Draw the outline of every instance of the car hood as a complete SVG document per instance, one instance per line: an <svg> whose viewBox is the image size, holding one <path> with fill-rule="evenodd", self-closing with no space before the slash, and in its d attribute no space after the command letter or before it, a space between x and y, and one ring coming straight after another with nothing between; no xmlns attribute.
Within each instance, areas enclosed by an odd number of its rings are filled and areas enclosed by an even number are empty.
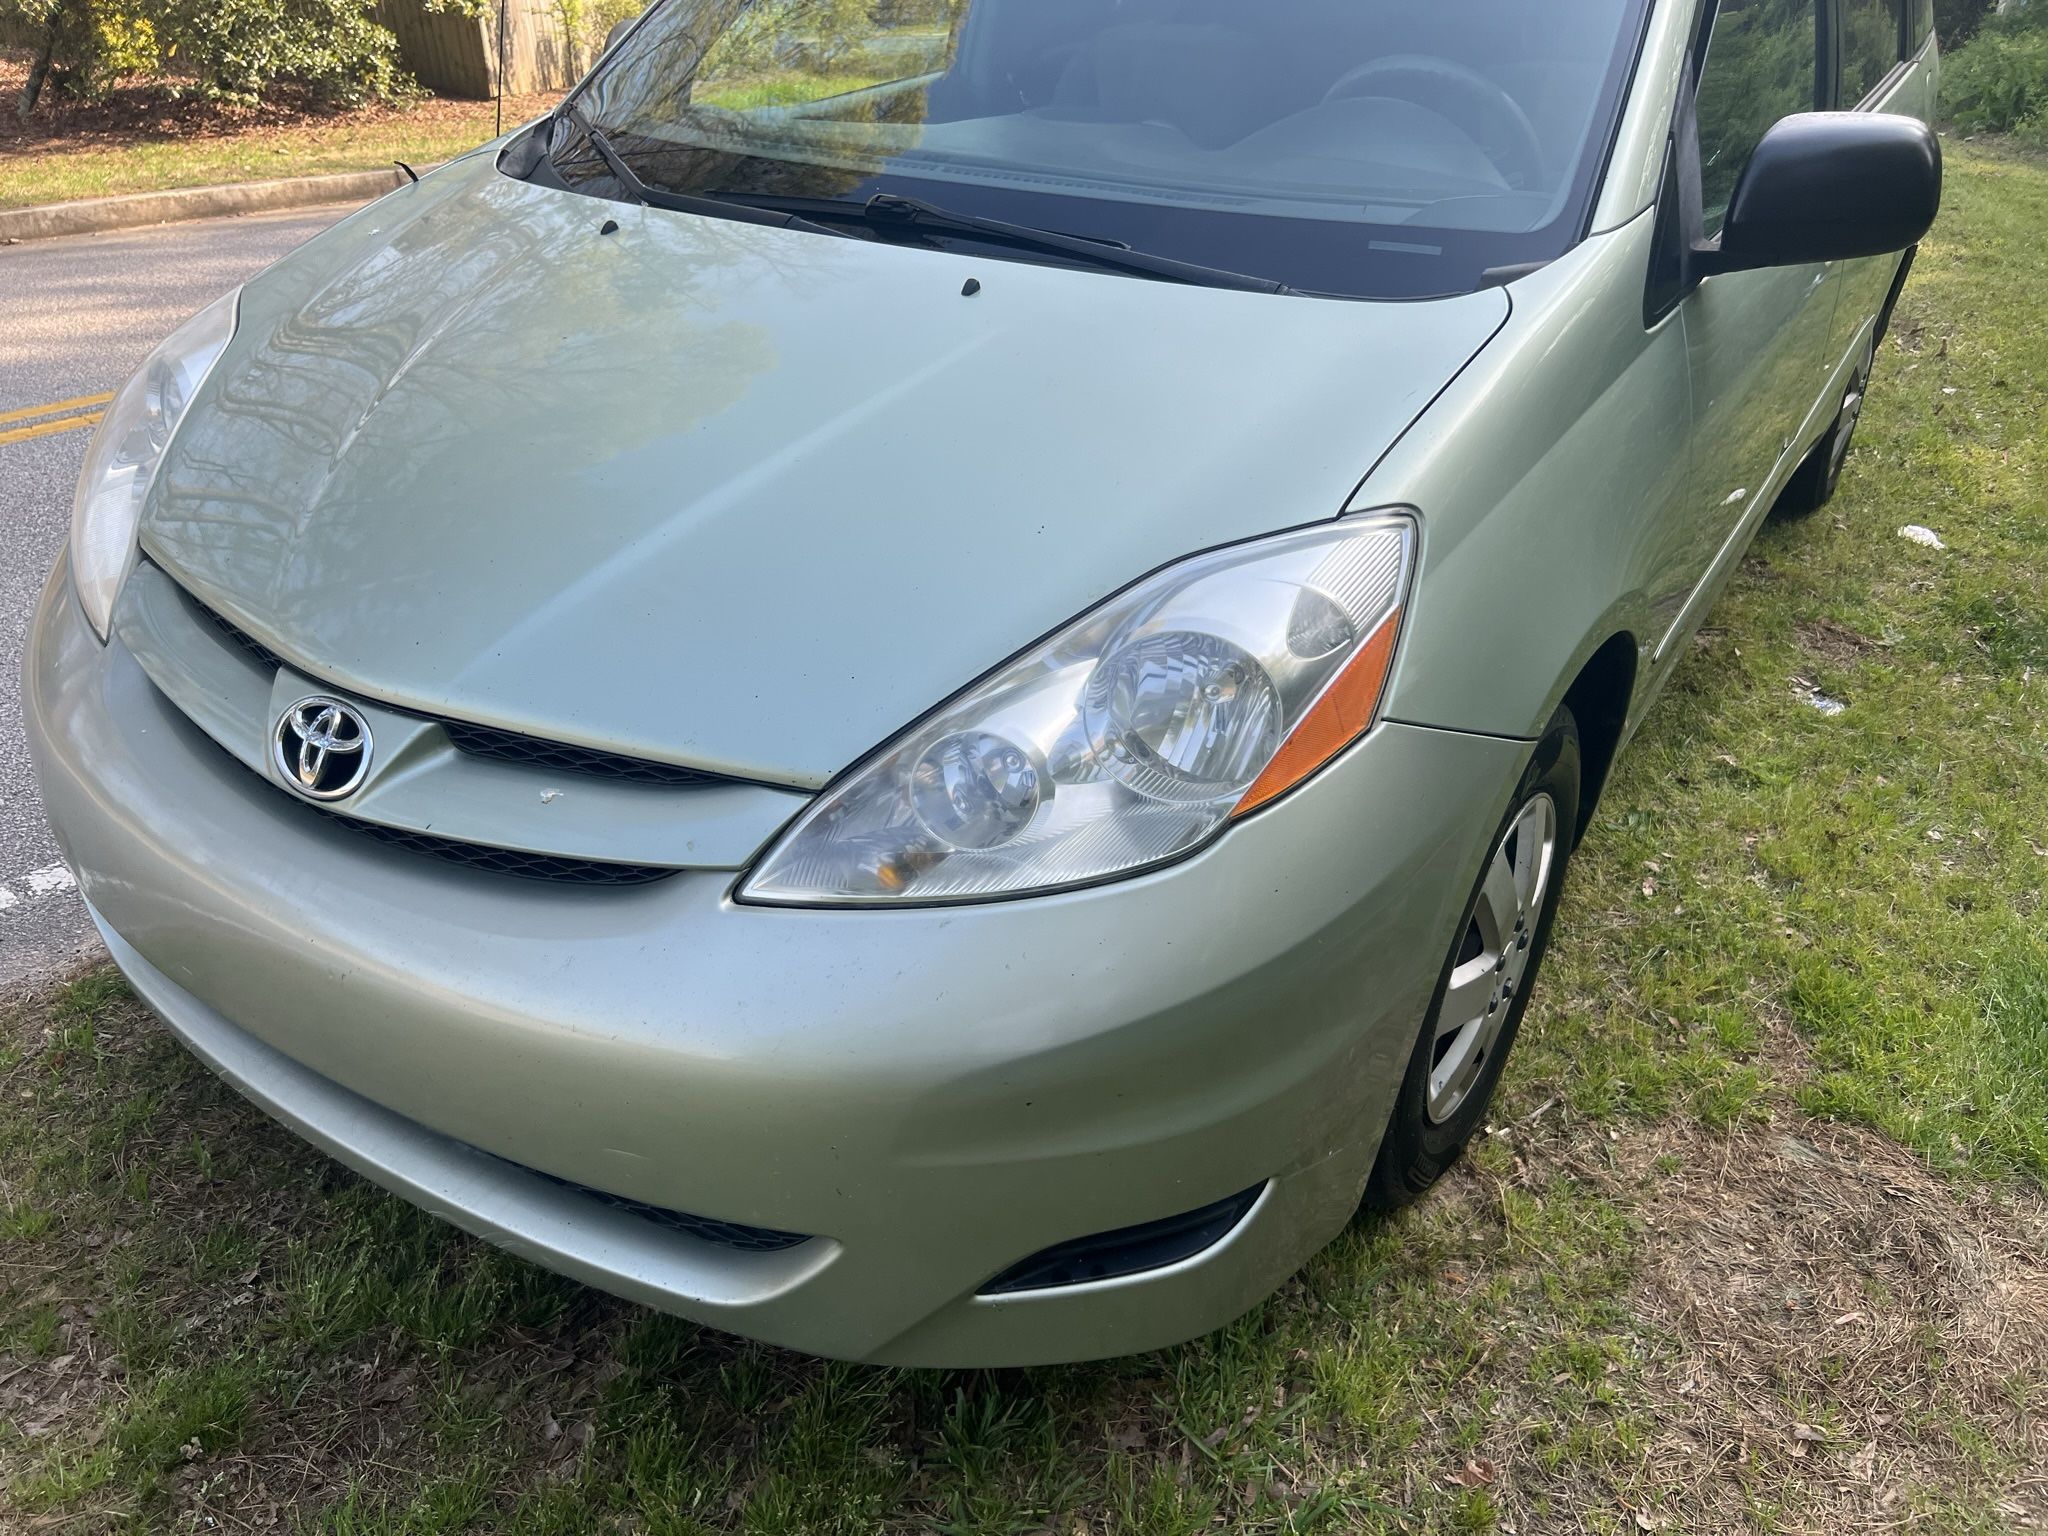
<svg viewBox="0 0 2048 1536"><path fill-rule="evenodd" d="M1507 316L1497 290L1441 301L1379 304L1231 292L855 241L605 202L511 180L478 154L368 207L281 262L244 291L237 334L176 433L144 514L143 547L202 602L329 684L392 704L761 780L814 788L991 667L1137 577L1192 551L1336 515L1370 467Z"/></svg>

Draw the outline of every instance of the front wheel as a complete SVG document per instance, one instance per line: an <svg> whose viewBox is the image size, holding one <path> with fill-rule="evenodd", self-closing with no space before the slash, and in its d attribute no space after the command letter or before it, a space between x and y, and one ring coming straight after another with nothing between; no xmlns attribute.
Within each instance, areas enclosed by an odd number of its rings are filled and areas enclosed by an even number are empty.
<svg viewBox="0 0 2048 1536"><path fill-rule="evenodd" d="M1484 1117L1520 1023L1550 935L1577 826L1581 760L1578 730L1569 709L1560 708L1535 750L1457 930L1364 1193L1367 1208L1389 1211L1416 1200L1457 1160Z"/></svg>

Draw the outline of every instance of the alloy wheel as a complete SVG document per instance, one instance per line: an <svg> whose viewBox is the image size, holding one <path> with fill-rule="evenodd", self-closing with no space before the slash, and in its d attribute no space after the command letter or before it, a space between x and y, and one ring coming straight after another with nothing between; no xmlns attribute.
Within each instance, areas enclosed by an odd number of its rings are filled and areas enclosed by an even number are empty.
<svg viewBox="0 0 2048 1536"><path fill-rule="evenodd" d="M1534 795L1518 813L1491 856L1437 1015L1427 1090L1427 1114L1433 1123L1441 1124L1457 1113L1479 1078L1527 979L1538 927L1557 862L1558 818L1555 802L1548 793Z"/></svg>

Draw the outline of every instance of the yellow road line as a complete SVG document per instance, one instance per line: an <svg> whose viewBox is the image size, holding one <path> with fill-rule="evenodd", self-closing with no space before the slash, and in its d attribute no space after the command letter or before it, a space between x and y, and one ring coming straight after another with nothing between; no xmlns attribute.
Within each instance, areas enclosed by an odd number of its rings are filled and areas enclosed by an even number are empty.
<svg viewBox="0 0 2048 1536"><path fill-rule="evenodd" d="M0 432L0 446L95 425L105 412L93 412L89 414L70 417Z"/></svg>
<svg viewBox="0 0 2048 1536"><path fill-rule="evenodd" d="M113 392L106 392L0 413L0 425L80 408L107 404L113 399Z"/></svg>

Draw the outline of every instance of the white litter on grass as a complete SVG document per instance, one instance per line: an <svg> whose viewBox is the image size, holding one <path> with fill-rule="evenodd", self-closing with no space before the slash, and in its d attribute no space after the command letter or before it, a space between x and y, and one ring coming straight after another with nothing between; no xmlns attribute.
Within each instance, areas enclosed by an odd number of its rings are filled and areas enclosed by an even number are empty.
<svg viewBox="0 0 2048 1536"><path fill-rule="evenodd" d="M75 889L76 883L70 871L61 863L28 872L24 879L31 897L42 896Z"/></svg>
<svg viewBox="0 0 2048 1536"><path fill-rule="evenodd" d="M1942 539L1933 530L1921 525L1905 525L1897 530L1899 537L1935 550L1943 550L1947 547Z"/></svg>
<svg viewBox="0 0 2048 1536"><path fill-rule="evenodd" d="M1842 714L1847 708L1846 702L1818 691L1814 691L1806 695L1808 703L1825 716L1832 717Z"/></svg>

